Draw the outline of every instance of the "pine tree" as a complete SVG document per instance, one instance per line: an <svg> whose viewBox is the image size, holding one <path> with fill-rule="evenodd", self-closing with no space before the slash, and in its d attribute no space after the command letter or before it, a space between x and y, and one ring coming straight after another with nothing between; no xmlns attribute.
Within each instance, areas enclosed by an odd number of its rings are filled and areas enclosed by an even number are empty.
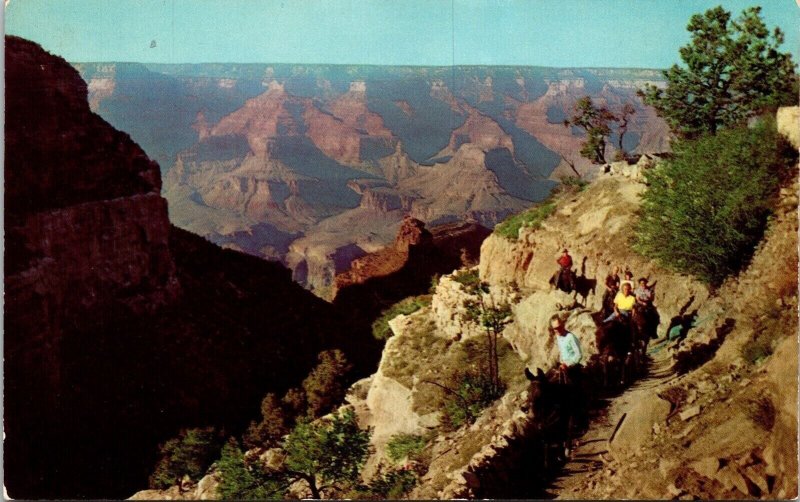
<svg viewBox="0 0 800 502"><path fill-rule="evenodd" d="M693 15L687 27L691 35L691 42L679 50L683 65L674 65L663 73L668 82L665 90L651 84L640 92L646 103L655 107L659 115L665 119L674 133L685 138L693 138L705 133L715 134L719 129L739 125L762 110L796 102L796 75L791 55L778 52L785 35L777 28L770 32L760 17L761 7L746 8L738 19L731 21L731 13L718 6L700 14Z"/></svg>

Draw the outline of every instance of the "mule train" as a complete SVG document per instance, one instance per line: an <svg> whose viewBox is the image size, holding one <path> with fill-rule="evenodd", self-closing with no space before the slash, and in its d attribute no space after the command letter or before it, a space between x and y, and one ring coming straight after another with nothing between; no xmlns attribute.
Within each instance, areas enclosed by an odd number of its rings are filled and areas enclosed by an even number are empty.
<svg viewBox="0 0 800 502"><path fill-rule="evenodd" d="M568 458L573 438L581 434L588 426L588 419L593 399L618 392L647 371L647 347L651 338L655 338L659 317L655 307L644 307L636 305L629 319L623 316L611 323L602 322L605 313L601 311L592 315L597 326L595 334L598 353L592 356L579 371L565 371L558 365L546 373L538 368L535 374L526 368L525 373L530 382L529 393L529 410L532 414L538 433L537 441L542 447L542 460L546 468L560 464Z"/></svg>

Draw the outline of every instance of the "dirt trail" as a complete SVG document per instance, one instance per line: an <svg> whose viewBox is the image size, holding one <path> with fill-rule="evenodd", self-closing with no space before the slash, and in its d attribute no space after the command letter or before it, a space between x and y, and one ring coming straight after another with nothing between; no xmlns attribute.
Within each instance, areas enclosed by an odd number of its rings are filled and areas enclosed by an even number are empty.
<svg viewBox="0 0 800 502"><path fill-rule="evenodd" d="M592 487L598 482L599 476L606 467L606 459L609 455L608 444L622 416L634 405L644 399L651 399L655 398L654 389L675 376L671 366L672 360L664 345L655 345L650 348L650 361L647 375L639 379L622 393L609 399L606 405L592 411L590 427L576 442L569 461L563 467L560 475L553 480L547 490L547 494L557 499L573 499L580 498L586 487Z"/></svg>

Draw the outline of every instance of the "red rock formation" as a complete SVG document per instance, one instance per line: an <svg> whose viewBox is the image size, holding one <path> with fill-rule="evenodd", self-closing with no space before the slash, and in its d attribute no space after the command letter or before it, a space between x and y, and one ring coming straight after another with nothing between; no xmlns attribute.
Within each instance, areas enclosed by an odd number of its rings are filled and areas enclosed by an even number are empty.
<svg viewBox="0 0 800 502"><path fill-rule="evenodd" d="M286 129L290 131L297 128L294 119L284 105L289 98L282 85L274 81L270 83L268 91L254 98L247 101L243 107L222 119L217 125L213 127L210 134L215 136L238 135L245 136L249 142L251 150L258 156L265 156L267 152L267 145L269 140L278 134L279 128Z"/></svg>
<svg viewBox="0 0 800 502"><path fill-rule="evenodd" d="M460 103L461 107L469 113L468 117L464 124L453 132L447 148L438 154L439 156L452 155L457 151L461 144L468 143L474 144L484 151L488 151L497 148L507 148L513 155L514 149L513 139L501 128L497 122L464 103Z"/></svg>
<svg viewBox="0 0 800 502"><path fill-rule="evenodd" d="M345 287L366 282L370 278L386 276L401 269L408 261L410 250L414 246L429 247L432 243L432 235L425 227L424 223L419 220L406 216L403 221L393 244L383 249L352 261L350 270L336 276L336 289L340 290Z"/></svg>
<svg viewBox="0 0 800 502"><path fill-rule="evenodd" d="M358 315L371 321L384 309L405 297L425 292L429 288L431 276L448 272L464 265L472 265L477 262L482 242L492 232L483 226L473 223L456 223L438 226L429 232L422 221L406 216L403 221L393 244L385 248L352 261L350 269L336 276L334 304L353 311Z"/></svg>
<svg viewBox="0 0 800 502"><path fill-rule="evenodd" d="M341 163L351 165L359 163L360 159L361 133L340 118L332 114L323 112L317 108L311 100L306 100L303 118L308 128L307 133L314 144L327 155Z"/></svg>
<svg viewBox="0 0 800 502"><path fill-rule="evenodd" d="M362 140L366 137L376 137L391 140L392 134L384 125L383 120L380 116L367 110L365 90L362 83L357 82L351 85L351 90L331 102L329 106L330 113L321 111L312 100L306 100L303 118L308 129L306 133L318 148L330 157L343 164L350 165L359 165L362 160L360 156Z"/></svg>
<svg viewBox="0 0 800 502"><path fill-rule="evenodd" d="M401 252L408 252L412 246L426 246L432 244L432 234L425 228L425 224L421 221L410 217L405 217L401 225L394 243L394 248Z"/></svg>

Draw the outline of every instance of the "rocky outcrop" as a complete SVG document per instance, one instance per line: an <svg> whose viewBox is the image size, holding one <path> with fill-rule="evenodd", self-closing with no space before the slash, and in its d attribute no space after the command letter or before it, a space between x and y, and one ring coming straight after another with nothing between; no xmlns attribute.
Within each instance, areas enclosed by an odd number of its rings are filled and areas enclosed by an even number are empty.
<svg viewBox="0 0 800 502"><path fill-rule="evenodd" d="M481 252L480 277L491 284L515 284L522 290L545 290L549 288L549 281L557 267L556 260L564 248L568 248L575 263L575 270L585 288L585 295L578 294L581 303L589 309L598 310L601 306L605 278L614 266L620 266L622 270L629 268L636 278L648 276L651 282L658 281L656 289L656 305L663 309L661 317L672 317L691 299L691 306L703 303L709 296L708 288L693 279L670 272L643 258L631 249L631 240L639 202L638 196L647 187L622 177L602 175L578 197L564 200L558 206L553 216L544 221L540 229L522 227L517 240L510 240L495 233L484 242Z"/></svg>
<svg viewBox="0 0 800 502"><path fill-rule="evenodd" d="M779 198L773 220L747 269L721 286L713 296L699 305L684 339L665 349L670 351L679 374L651 388L641 396L651 403L632 406L610 446L613 454L604 467L588 484L569 492L568 498L652 498L687 497L703 499L752 498L794 498L797 494L797 395L796 391L797 359L797 209L796 180ZM765 346L758 339L765 336L770 340ZM625 427L630 417L634 420L633 426Z"/></svg>
<svg viewBox="0 0 800 502"><path fill-rule="evenodd" d="M393 245L352 261L350 269L336 276L333 304L361 313L365 319L373 319L384 309L405 297L425 292L430 286L431 276L448 272L472 262L478 258L480 244L489 233L488 229L474 223L449 224L433 228L429 231L421 221L411 217L405 217L399 229Z"/></svg>
<svg viewBox="0 0 800 502"><path fill-rule="evenodd" d="M602 167L602 172L612 175L617 175L626 177L634 181L641 182L646 182L645 173L657 165L657 163L666 155L650 154L644 154L633 162L626 160L613 162Z"/></svg>
<svg viewBox="0 0 800 502"><path fill-rule="evenodd" d="M238 434L255 412L259 400L268 390L281 392L305 377L318 351L334 346L343 349L362 374L375 368L376 348L365 327L336 313L333 308L293 283L289 271L277 264L218 247L197 236L171 226L160 190L160 170L132 140L91 112L86 101L87 88L73 68L32 43L11 36L6 39L6 234L4 351L5 487L14 498L93 498L122 496L144 486L157 454L157 446L185 426L213 425Z"/></svg>

